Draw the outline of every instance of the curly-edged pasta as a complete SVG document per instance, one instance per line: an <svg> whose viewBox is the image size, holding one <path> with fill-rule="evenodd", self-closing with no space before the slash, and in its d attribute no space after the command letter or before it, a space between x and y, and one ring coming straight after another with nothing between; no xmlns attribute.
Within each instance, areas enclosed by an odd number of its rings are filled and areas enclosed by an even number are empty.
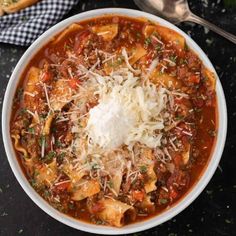
<svg viewBox="0 0 236 236"><path fill-rule="evenodd" d="M20 137L17 133L16 135L12 134L11 136L14 140L14 146L15 150L23 154L25 156L23 157L28 157L28 155L27 150L20 145Z"/></svg>
<svg viewBox="0 0 236 236"><path fill-rule="evenodd" d="M115 38L118 33L118 24L106 24L108 25L96 26L92 27L92 31L103 38L106 41L110 41L114 38Z"/></svg>
<svg viewBox="0 0 236 236"><path fill-rule="evenodd" d="M97 214L99 217L100 218L111 225L118 227L122 227L124 225L126 216L133 220L134 220L136 216L135 209L131 206L119 201L110 199L103 199L98 202L103 205L103 210L100 210L102 211L97 213Z"/></svg>

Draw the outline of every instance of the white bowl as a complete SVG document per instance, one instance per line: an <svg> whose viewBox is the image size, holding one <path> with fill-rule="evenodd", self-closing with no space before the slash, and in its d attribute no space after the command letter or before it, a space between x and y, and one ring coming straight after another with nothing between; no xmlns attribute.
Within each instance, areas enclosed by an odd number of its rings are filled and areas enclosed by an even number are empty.
<svg viewBox="0 0 236 236"><path fill-rule="evenodd" d="M196 52L207 68L216 73L213 66L205 54L197 44L186 34L181 30L172 24L156 16L136 10L113 8L94 10L82 13L69 18L59 23L48 30L35 41L24 54L16 66L7 86L3 105L2 116L2 132L4 144L9 163L18 181L24 190L33 201L43 210L52 217L61 222L76 229L98 234L124 234L133 233L151 228L160 224L174 217L194 201L203 190L210 180L216 170L222 154L225 142L227 129L227 114L225 98L220 81L216 74L216 88L218 107L218 134L213 153L209 162L199 180L185 196L176 204L171 208L156 216L144 221L128 225L122 228L118 228L94 225L77 220L59 212L48 204L31 186L25 176L18 162L15 154L10 136L10 125L11 109L13 102L13 97L15 93L20 76L35 53L56 34L72 23L99 16L106 14L117 14L132 17L144 17L176 31L184 37L190 48Z"/></svg>

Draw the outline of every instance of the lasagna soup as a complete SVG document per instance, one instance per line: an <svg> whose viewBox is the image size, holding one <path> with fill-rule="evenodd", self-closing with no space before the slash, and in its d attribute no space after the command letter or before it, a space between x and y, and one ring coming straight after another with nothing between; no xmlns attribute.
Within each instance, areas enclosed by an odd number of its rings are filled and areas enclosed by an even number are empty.
<svg viewBox="0 0 236 236"><path fill-rule="evenodd" d="M22 76L15 95L11 123L11 136L18 159L32 187L54 208L77 219L93 223L120 227L158 214L169 208L185 195L199 178L209 160L215 139L217 125L215 83L214 74L205 67L197 55L190 49L181 35L172 30L143 19L137 19L114 15L91 19L70 25L46 44L30 61Z"/></svg>

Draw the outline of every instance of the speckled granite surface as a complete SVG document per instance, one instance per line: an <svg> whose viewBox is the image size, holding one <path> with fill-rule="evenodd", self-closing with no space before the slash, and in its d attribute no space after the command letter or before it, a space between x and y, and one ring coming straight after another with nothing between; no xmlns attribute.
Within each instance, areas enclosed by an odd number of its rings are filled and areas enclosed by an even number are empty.
<svg viewBox="0 0 236 236"><path fill-rule="evenodd" d="M166 235L170 236L179 235L236 235L236 124L236 46L217 35L199 26L192 24L181 24L179 27L189 34L199 45L209 57L216 69L222 83L225 93L227 102L229 122L227 139L225 149L218 169L207 187L194 203L173 219L155 228L133 235ZM37 236L56 235L64 235L68 236L73 235L90 235L83 232L72 229L58 222L39 209L29 198L24 192L13 175L7 160L2 142L1 136L0 140L0 235L6 236L17 235L33 235ZM236 34L236 8L229 7L220 0L199 0L197 1L191 0L190 5L193 12L204 17L232 33ZM9 77L17 62L27 48L4 44L0 44L0 105L2 105L5 90ZM97 8L108 7L116 7L137 8L132 0L81 0L79 4L68 16L84 11Z"/></svg>

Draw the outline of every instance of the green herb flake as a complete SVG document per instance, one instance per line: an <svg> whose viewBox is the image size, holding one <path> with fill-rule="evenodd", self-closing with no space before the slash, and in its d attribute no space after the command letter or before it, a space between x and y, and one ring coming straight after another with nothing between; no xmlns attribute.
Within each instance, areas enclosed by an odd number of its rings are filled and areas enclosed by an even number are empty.
<svg viewBox="0 0 236 236"><path fill-rule="evenodd" d="M54 151L50 151L43 159L45 160L43 161L50 162L51 162L56 155L56 152Z"/></svg>
<svg viewBox="0 0 236 236"><path fill-rule="evenodd" d="M44 142L45 145L46 139L47 138L43 135L41 135L38 142L39 142L39 145L41 148Z"/></svg>
<svg viewBox="0 0 236 236"><path fill-rule="evenodd" d="M157 52L160 52L162 48L160 45L157 45L155 48Z"/></svg>
<svg viewBox="0 0 236 236"><path fill-rule="evenodd" d="M60 153L57 157L59 162L62 162L66 154L67 153L64 152Z"/></svg>
<svg viewBox="0 0 236 236"><path fill-rule="evenodd" d="M68 204L68 208L71 210L74 210L75 208L75 207L74 203L69 202Z"/></svg>
<svg viewBox="0 0 236 236"><path fill-rule="evenodd" d="M49 190L45 189L43 193L43 196L47 198L51 196L51 194Z"/></svg>
<svg viewBox="0 0 236 236"><path fill-rule="evenodd" d="M64 50L68 50L67 49L69 50L71 47L66 43L64 45Z"/></svg>
<svg viewBox="0 0 236 236"><path fill-rule="evenodd" d="M185 64L184 63L184 59L182 58L180 58L179 63L181 65Z"/></svg>
<svg viewBox="0 0 236 236"><path fill-rule="evenodd" d="M20 116L21 115L25 115L23 114L27 113L27 109L25 108L21 108L19 111Z"/></svg>
<svg viewBox="0 0 236 236"><path fill-rule="evenodd" d="M33 127L29 127L31 128L28 128L28 131L29 133L34 135L35 133L35 131Z"/></svg>
<svg viewBox="0 0 236 236"><path fill-rule="evenodd" d="M184 49L185 51L189 51L189 47L185 42Z"/></svg>
<svg viewBox="0 0 236 236"><path fill-rule="evenodd" d="M162 204L163 205L168 203L168 199L160 198L162 199L159 199L160 204Z"/></svg>
<svg viewBox="0 0 236 236"><path fill-rule="evenodd" d="M110 188L113 188L114 186L112 181L110 179L107 183Z"/></svg>
<svg viewBox="0 0 236 236"><path fill-rule="evenodd" d="M177 57L178 56L172 55L174 56L170 56L169 58L172 62L176 63Z"/></svg>
<svg viewBox="0 0 236 236"><path fill-rule="evenodd" d="M31 185L33 188L37 187L37 183L35 179L33 178L34 179L30 179L30 181L29 181ZM35 172L34 175L35 177Z"/></svg>
<svg viewBox="0 0 236 236"><path fill-rule="evenodd" d="M149 37L147 38L146 38L144 42L145 46L149 46L151 43L151 38Z"/></svg>
<svg viewBox="0 0 236 236"><path fill-rule="evenodd" d="M95 224L96 223L98 225L103 225L105 223L101 220L96 220Z"/></svg>
<svg viewBox="0 0 236 236"><path fill-rule="evenodd" d="M92 170L96 170L100 168L100 167L97 163L93 163L95 164L92 164Z"/></svg>
<svg viewBox="0 0 236 236"><path fill-rule="evenodd" d="M22 88L21 88L17 89L15 100L16 99L18 101L20 101L23 95L24 91L24 89Z"/></svg>
<svg viewBox="0 0 236 236"><path fill-rule="evenodd" d="M185 117L182 115L177 115L175 118L177 121L181 120Z"/></svg>
<svg viewBox="0 0 236 236"><path fill-rule="evenodd" d="M147 171L147 167L145 166L140 166L140 172L142 173L146 173Z"/></svg>
<svg viewBox="0 0 236 236"><path fill-rule="evenodd" d="M63 145L61 141L60 140L56 140L55 143L56 147L62 147Z"/></svg>
<svg viewBox="0 0 236 236"><path fill-rule="evenodd" d="M30 123L29 120L25 119L23 120L23 124L25 128L29 126Z"/></svg>

